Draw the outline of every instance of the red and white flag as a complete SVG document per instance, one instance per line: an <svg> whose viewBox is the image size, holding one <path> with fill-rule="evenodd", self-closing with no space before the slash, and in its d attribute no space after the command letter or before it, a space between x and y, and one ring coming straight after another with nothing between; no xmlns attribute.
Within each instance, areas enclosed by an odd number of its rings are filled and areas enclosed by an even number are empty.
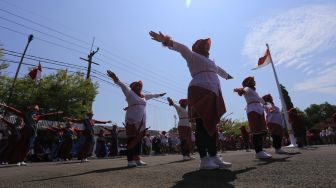
<svg viewBox="0 0 336 188"><path fill-rule="evenodd" d="M259 58L257 67L256 67L251 70L257 70L255 69L261 68L271 63L271 60L269 50L267 49L264 54L264 56Z"/></svg>
<svg viewBox="0 0 336 188"><path fill-rule="evenodd" d="M33 80L38 79L36 80L40 80L41 79L42 67L40 63L39 64L37 68L35 68L28 73L29 77Z"/></svg>

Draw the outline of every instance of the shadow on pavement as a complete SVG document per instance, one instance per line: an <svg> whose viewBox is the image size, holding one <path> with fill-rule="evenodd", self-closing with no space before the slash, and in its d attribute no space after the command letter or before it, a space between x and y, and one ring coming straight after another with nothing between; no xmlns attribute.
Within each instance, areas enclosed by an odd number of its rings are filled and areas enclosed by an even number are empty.
<svg viewBox="0 0 336 188"><path fill-rule="evenodd" d="M235 187L229 182L232 182L237 178L236 175L242 173L247 172L251 170L256 169L255 167L249 167L249 168L233 171L227 170L229 169L213 170L201 170L190 172L187 173L182 176L183 180L176 182L176 184L172 187L174 188L187 187L191 187L195 188L200 187Z"/></svg>
<svg viewBox="0 0 336 188"><path fill-rule="evenodd" d="M58 179L72 177L85 175L93 173L103 173L107 172L116 171L120 170L129 169L129 167L125 166L122 167L110 168L94 170L82 173L80 173L69 175L53 177L47 178L39 179L28 181L26 182L33 182L44 181Z"/></svg>
<svg viewBox="0 0 336 188"><path fill-rule="evenodd" d="M256 165L260 166L267 165L272 163L279 162L290 162L286 160L291 157L286 157L284 158L277 158L263 159L259 159L259 161L263 162Z"/></svg>

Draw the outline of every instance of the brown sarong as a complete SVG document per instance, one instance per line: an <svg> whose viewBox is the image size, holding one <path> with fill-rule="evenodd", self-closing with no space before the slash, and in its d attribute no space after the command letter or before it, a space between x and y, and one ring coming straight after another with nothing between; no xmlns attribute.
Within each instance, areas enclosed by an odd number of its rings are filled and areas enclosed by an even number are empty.
<svg viewBox="0 0 336 188"><path fill-rule="evenodd" d="M250 131L251 134L263 134L267 133L266 123L265 120L264 115L262 115L256 112L252 111L253 112L249 112L247 116L248 116L248 119Z"/></svg>
<svg viewBox="0 0 336 188"><path fill-rule="evenodd" d="M273 135L278 135L282 137L283 133L283 129L279 124L273 123L267 123L267 128L268 126L269 132Z"/></svg>
<svg viewBox="0 0 336 188"><path fill-rule="evenodd" d="M178 126L178 131L180 140L183 141L181 140L186 140L186 144L188 145L189 150L191 150L192 146L191 133L192 135L191 127L187 126Z"/></svg>
<svg viewBox="0 0 336 188"><path fill-rule="evenodd" d="M203 121L205 128L210 136L212 136L216 133L217 129L216 126L219 122L221 117L226 111L226 110L223 98L221 93L219 90L219 95L217 95L213 92L204 88L197 86L190 86L188 89L188 110L190 121L194 123L197 118L201 118Z"/></svg>

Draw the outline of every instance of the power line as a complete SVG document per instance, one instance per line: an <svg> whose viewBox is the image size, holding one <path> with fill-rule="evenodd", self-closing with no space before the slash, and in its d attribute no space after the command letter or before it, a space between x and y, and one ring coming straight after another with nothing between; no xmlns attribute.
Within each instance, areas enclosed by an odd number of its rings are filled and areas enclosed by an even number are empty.
<svg viewBox="0 0 336 188"><path fill-rule="evenodd" d="M39 27L47 28L47 29L58 33L64 36L66 36L73 39L74 39L78 40L74 37L64 33L51 28L51 27L46 26L38 23L34 21L23 17L13 13L6 10L0 9L0 11L2 11L13 16L17 17L35 24L41 26ZM115 58L119 59L119 62L123 62L124 61L134 64L135 63L125 58L118 55L114 54L110 51L109 50L101 49L101 51L104 51L109 54ZM162 77L162 74L159 74L155 72L145 68L144 66L137 70L140 72L144 70L146 70L145 73L149 72L152 73L148 75L155 74L158 78ZM68 41L61 39L58 37L48 34L47 34L36 29L32 28L29 27L29 28L41 33L45 34L52 37L56 37L56 38L65 42L69 43ZM83 46L70 42L71 44L84 48ZM129 65L125 63L121 63L125 66L128 66L129 68ZM15 23L25 27L28 27L16 22ZM136 65L132 67L132 69L137 69ZM168 82L166 81L170 79L163 79L163 82ZM172 80L169 80L175 82L175 84L173 85L179 84L179 83ZM86 42L80 40L80 41L85 43L86 44L90 44ZM99 54L105 57L106 57L105 55L101 54ZM5 19L8 21L11 21L7 19Z"/></svg>
<svg viewBox="0 0 336 188"><path fill-rule="evenodd" d="M100 72L97 72L99 73L93 72L94 75L91 77L94 77L99 80L104 82L107 83L111 84L112 86L119 87L118 85L103 79L99 77L97 77L100 76L104 76L106 78L110 78L106 75L102 75L104 74ZM55 70L64 70L62 69L54 68L54 67L43 66L44 69ZM0 61L6 62L15 63L16 63L16 64L20 62L12 60L4 59ZM165 102L158 99L154 99L152 100L162 103L167 104L169 104ZM35 64L25 63L21 63L24 65L32 66L36 66ZM144 90L142 91L146 93L151 93L151 92ZM69 70L68 72L71 72L76 73L78 72ZM66 65L66 68L70 68L72 67L67 67ZM96 77L95 75L99 75L97 76ZM128 85L127 83L124 84ZM47 62L46 62L47 64L49 63Z"/></svg>
<svg viewBox="0 0 336 188"><path fill-rule="evenodd" d="M29 29L42 34L56 39L69 44L85 49L86 49L88 48L77 44L61 38L44 32L25 25L14 21L6 18L4 18L0 16L0 19L7 21L7 22L15 24L27 29Z"/></svg>
<svg viewBox="0 0 336 188"><path fill-rule="evenodd" d="M64 33L52 28L41 24L32 20L21 16L8 11L3 9L0 9L0 11L4 12L13 16L21 19L26 21L37 25L43 28L47 29L64 36L77 41L81 42L85 44L89 44L89 45L91 44L87 42L72 36Z"/></svg>
<svg viewBox="0 0 336 188"><path fill-rule="evenodd" d="M73 51L80 54L83 54L83 52L75 49L64 46L50 41L37 37L34 37L34 39L36 39L52 45L60 47L68 50ZM15 33L25 36L28 36L28 34L12 29L7 27L3 26L0 25L0 28L2 28Z"/></svg>

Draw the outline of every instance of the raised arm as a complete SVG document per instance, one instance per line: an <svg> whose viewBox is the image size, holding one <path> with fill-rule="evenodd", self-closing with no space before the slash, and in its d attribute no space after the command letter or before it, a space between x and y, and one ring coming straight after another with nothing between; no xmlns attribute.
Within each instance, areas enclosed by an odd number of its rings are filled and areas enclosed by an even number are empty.
<svg viewBox="0 0 336 188"><path fill-rule="evenodd" d="M171 49L180 53L183 57L184 58L189 62L191 61L193 52L187 47L184 45L172 40L169 36L162 34L161 32L157 33L153 31L152 31L148 34L153 38L150 38L158 42L161 42L163 46L169 47L169 49Z"/></svg>
<svg viewBox="0 0 336 188"><path fill-rule="evenodd" d="M233 77L220 67L218 65L217 68L217 74L223 78L227 80L232 79L233 79Z"/></svg>
<svg viewBox="0 0 336 188"><path fill-rule="evenodd" d="M6 104L0 104L0 106L12 112L21 117L24 117L24 114L19 110L13 107L5 105Z"/></svg>
<svg viewBox="0 0 336 188"><path fill-rule="evenodd" d="M169 97L167 99L169 105L171 106L175 105L174 104L173 100Z"/></svg>
<svg viewBox="0 0 336 188"><path fill-rule="evenodd" d="M233 91L238 93L239 96L241 96L245 93L244 88L235 88Z"/></svg>
<svg viewBox="0 0 336 188"><path fill-rule="evenodd" d="M146 94L144 95L146 100L149 100L153 98L156 98L164 96L166 93L162 93L160 94Z"/></svg>
<svg viewBox="0 0 336 188"><path fill-rule="evenodd" d="M63 114L63 111L57 111L59 112L55 112L47 113L42 115L38 115L36 119L37 119L37 121L46 119L46 118L57 115L62 114Z"/></svg>
<svg viewBox="0 0 336 188"><path fill-rule="evenodd" d="M130 90L130 88L124 84L124 83L120 81L116 74L110 70L109 71L108 69L107 74L114 82L116 84L121 87L122 91L126 97L129 94Z"/></svg>
<svg viewBox="0 0 336 188"><path fill-rule="evenodd" d="M96 123L101 124L105 124L113 122L109 120L110 121L104 121L94 120L95 125Z"/></svg>

